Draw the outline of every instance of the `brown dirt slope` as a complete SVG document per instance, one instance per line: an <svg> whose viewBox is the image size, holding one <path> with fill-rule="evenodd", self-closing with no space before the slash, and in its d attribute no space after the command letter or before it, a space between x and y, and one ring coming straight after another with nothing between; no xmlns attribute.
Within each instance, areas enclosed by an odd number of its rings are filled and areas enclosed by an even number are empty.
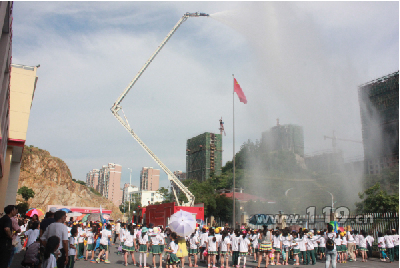
<svg viewBox="0 0 400 268"><path fill-rule="evenodd" d="M51 156L49 152L32 146L25 146L22 158L18 188L25 186L30 187L35 193L35 197L29 200L29 206L42 209L44 212L48 205L79 206L77 207L98 207L101 205L103 208L112 210L112 219L121 219L122 215L118 207L104 197L94 193L87 187L73 181L70 170L64 161L59 158ZM22 197L18 195L17 200L22 201Z"/></svg>

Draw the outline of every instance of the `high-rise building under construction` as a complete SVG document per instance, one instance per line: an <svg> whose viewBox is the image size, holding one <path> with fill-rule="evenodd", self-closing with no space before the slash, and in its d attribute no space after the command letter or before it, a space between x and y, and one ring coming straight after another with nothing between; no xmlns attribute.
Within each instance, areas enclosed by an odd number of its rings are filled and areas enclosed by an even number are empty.
<svg viewBox="0 0 400 268"><path fill-rule="evenodd" d="M199 181L204 181L208 178L213 174L220 175L222 171L222 135L206 132L197 136L187 140L186 151L186 179L195 179Z"/></svg>
<svg viewBox="0 0 400 268"><path fill-rule="evenodd" d="M273 127L268 131L262 132L262 147L267 151L290 151L294 153L303 157L304 155L304 140L303 127L291 124L279 125L279 119L277 119L277 125Z"/></svg>
<svg viewBox="0 0 400 268"><path fill-rule="evenodd" d="M362 131L364 150L365 174L380 174L383 168L398 165L399 159L399 71L393 73L362 85L358 89L362 127Z"/></svg>

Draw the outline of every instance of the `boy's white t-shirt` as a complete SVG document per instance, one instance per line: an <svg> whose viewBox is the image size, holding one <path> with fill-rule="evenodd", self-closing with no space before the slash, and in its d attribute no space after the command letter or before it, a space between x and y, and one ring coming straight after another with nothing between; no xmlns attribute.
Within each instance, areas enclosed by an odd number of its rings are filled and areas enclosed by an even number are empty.
<svg viewBox="0 0 400 268"><path fill-rule="evenodd" d="M57 267L56 257L52 254L50 254L50 257L48 259L44 260L42 264L42 268L53 268Z"/></svg>
<svg viewBox="0 0 400 268"><path fill-rule="evenodd" d="M232 239L232 244L231 242L232 246L232 251L239 251L239 237L233 236Z"/></svg>
<svg viewBox="0 0 400 268"><path fill-rule="evenodd" d="M221 240L221 251L225 252L228 251L228 244L232 243L231 242L229 237L227 235L222 242Z"/></svg>
<svg viewBox="0 0 400 268"><path fill-rule="evenodd" d="M307 237L306 244L307 251L308 250L314 250L314 248L313 239Z"/></svg>
<svg viewBox="0 0 400 268"><path fill-rule="evenodd" d="M103 245L108 245L109 237L111 237L111 231L109 230L105 229L100 232L102 235L100 240L100 244Z"/></svg>
<svg viewBox="0 0 400 268"><path fill-rule="evenodd" d="M78 237L79 235L78 239L78 243L84 243L84 237L80 236L83 235L87 234L86 233L86 230L85 230L81 228L79 228L78 233Z"/></svg>
<svg viewBox="0 0 400 268"><path fill-rule="evenodd" d="M300 251L307 251L306 246L307 239L305 235L304 234L303 238L300 238L298 242Z"/></svg>
<svg viewBox="0 0 400 268"><path fill-rule="evenodd" d="M243 238L241 235L239 238L239 244L240 242L239 248L239 252L245 253L243 252L248 252L248 247L250 243L250 240L247 238Z"/></svg>
<svg viewBox="0 0 400 268"><path fill-rule="evenodd" d="M38 229L31 229L29 230L24 234L28 236L27 246L26 244L26 246L27 248L36 241L40 234L40 230Z"/></svg>
<svg viewBox="0 0 400 268"><path fill-rule="evenodd" d="M70 237L69 239L68 246L69 250L68 251L68 255L76 255L76 249L72 248L71 245L75 246L76 248L77 241L76 237Z"/></svg>
<svg viewBox="0 0 400 268"><path fill-rule="evenodd" d="M324 248L325 248L325 238L322 234L319 239L319 247Z"/></svg>
<svg viewBox="0 0 400 268"><path fill-rule="evenodd" d="M387 249L388 248L393 248L394 246L394 240L392 236L391 235L388 235L384 236L384 237Z"/></svg>
<svg viewBox="0 0 400 268"><path fill-rule="evenodd" d="M314 248L318 248L318 243L320 236L321 235L314 235L312 239L311 239L313 243Z"/></svg>
<svg viewBox="0 0 400 268"><path fill-rule="evenodd" d="M400 235L396 234L394 236L393 234L394 246L399 246L399 236Z"/></svg>
<svg viewBox="0 0 400 268"><path fill-rule="evenodd" d="M366 238L367 244L371 246L372 247L374 240L374 238L370 235L369 234Z"/></svg>
<svg viewBox="0 0 400 268"><path fill-rule="evenodd" d="M87 231L86 234L87 240L87 244L93 244L94 240L94 235L92 231Z"/></svg>

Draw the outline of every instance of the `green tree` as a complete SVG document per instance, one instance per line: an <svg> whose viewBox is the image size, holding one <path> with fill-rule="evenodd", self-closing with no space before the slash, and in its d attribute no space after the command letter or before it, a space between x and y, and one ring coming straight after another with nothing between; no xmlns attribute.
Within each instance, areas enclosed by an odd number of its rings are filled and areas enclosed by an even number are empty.
<svg viewBox="0 0 400 268"><path fill-rule="evenodd" d="M23 199L24 199L26 203L29 199L34 197L35 193L32 189L25 186L24 186L19 189L18 189L17 193L21 195L22 195Z"/></svg>
<svg viewBox="0 0 400 268"><path fill-rule="evenodd" d="M365 188L369 188L373 186L378 182L380 183L381 188L389 194L394 194L399 192L399 167L398 165L393 167L388 168L384 168L380 174L366 175L365 178Z"/></svg>
<svg viewBox="0 0 400 268"><path fill-rule="evenodd" d="M132 214L135 210L137 213L138 208L142 205L141 204L140 202L131 202L130 207L130 211L129 208L129 203L127 200L125 203L120 205L119 208L122 213L130 213L132 216Z"/></svg>
<svg viewBox="0 0 400 268"><path fill-rule="evenodd" d="M173 193L170 192L168 188L162 187L158 189L158 193L162 196L164 200L163 199L162 203L170 203L174 201L174 198Z"/></svg>
<svg viewBox="0 0 400 268"><path fill-rule="evenodd" d="M86 183L83 181L77 180L76 183L86 186Z"/></svg>
<svg viewBox="0 0 400 268"><path fill-rule="evenodd" d="M373 186L369 188L363 193L359 193L359 197L363 201L356 203L357 211L359 213L385 213L390 212L394 213L399 211L399 195L398 193L391 195L387 194L387 192L381 189L380 183L378 182Z"/></svg>
<svg viewBox="0 0 400 268"><path fill-rule="evenodd" d="M24 202L20 203L17 205L16 206L18 210L18 213L22 214L20 215L25 215L29 208L29 204L27 202Z"/></svg>

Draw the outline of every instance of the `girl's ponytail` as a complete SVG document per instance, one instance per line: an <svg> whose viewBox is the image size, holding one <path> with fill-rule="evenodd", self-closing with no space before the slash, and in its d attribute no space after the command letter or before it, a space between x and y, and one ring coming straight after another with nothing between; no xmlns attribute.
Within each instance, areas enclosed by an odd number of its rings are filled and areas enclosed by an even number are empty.
<svg viewBox="0 0 400 268"><path fill-rule="evenodd" d="M60 241L60 238L56 236L53 236L49 238L46 245L44 253L44 258L45 260L49 258L51 253L53 253L58 249Z"/></svg>
<svg viewBox="0 0 400 268"><path fill-rule="evenodd" d="M178 244L177 234L174 232L173 231L170 235L172 242L173 240L175 244Z"/></svg>
<svg viewBox="0 0 400 268"><path fill-rule="evenodd" d="M224 240L227 235L227 231L224 230L222 233L222 242Z"/></svg>

